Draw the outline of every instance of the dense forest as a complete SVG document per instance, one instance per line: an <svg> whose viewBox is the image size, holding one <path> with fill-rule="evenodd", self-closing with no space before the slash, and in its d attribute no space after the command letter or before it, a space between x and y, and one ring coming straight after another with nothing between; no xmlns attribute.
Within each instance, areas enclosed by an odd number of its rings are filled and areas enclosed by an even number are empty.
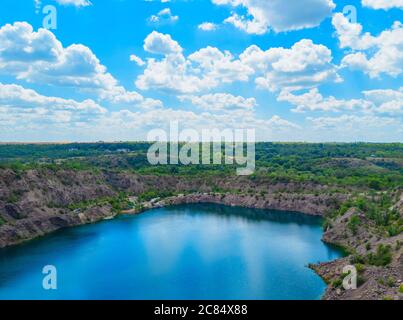
<svg viewBox="0 0 403 320"><path fill-rule="evenodd" d="M265 177L275 181L307 181L344 186L353 186L378 190L383 190L403 186L403 144L399 143L388 144L374 143L331 143L325 144L289 143L256 143L256 169L252 178ZM231 175L235 174L236 165L169 165L151 166L147 159L147 151L152 144L144 142L133 142L111 143L98 142L100 143L44 144L14 144L0 145L0 166L21 170L39 167L58 168L65 168L79 170L100 170L104 169L127 170L143 174L164 175L187 175L192 176L215 175Z"/></svg>

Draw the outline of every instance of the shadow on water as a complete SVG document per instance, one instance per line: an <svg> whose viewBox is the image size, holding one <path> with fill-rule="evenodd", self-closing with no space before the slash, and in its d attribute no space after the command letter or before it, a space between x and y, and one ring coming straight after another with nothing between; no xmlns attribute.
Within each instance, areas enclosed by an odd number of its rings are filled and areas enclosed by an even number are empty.
<svg viewBox="0 0 403 320"><path fill-rule="evenodd" d="M268 221L277 223L290 224L290 223L300 225L317 226L322 224L323 220L321 217L304 214L298 212L273 210L261 209L247 208L236 206L235 207L210 203L200 203L198 204L184 204L171 206L164 209L169 213L174 214L179 211L181 215L184 212L191 215L210 214L224 218L231 218L236 217L241 219L244 221L251 221L255 222Z"/></svg>

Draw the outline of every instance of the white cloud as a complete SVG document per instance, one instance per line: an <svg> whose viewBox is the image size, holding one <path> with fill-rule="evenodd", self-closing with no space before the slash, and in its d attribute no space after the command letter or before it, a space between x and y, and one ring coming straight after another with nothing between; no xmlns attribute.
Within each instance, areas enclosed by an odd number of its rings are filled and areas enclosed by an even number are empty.
<svg viewBox="0 0 403 320"><path fill-rule="evenodd" d="M401 127L400 121L394 118L386 117L381 117L370 115L365 116L349 115L344 115L337 117L328 117L308 118L309 121L311 121L315 128L328 129L336 129L341 132L352 135L354 132L358 132L365 133L369 128L376 129L388 127L388 126Z"/></svg>
<svg viewBox="0 0 403 320"><path fill-rule="evenodd" d="M371 90L365 91L363 92L367 99L379 103L381 103L393 100L403 100L403 88L402 86L399 90L385 89Z"/></svg>
<svg viewBox="0 0 403 320"><path fill-rule="evenodd" d="M19 108L35 108L39 107L48 109L49 111L56 110L66 110L79 112L89 114L103 114L107 112L106 109L89 99L80 102L70 99L66 99L55 97L49 97L38 94L37 92L31 89L27 89L21 86L13 84L4 84L0 83L0 104L2 107Z"/></svg>
<svg viewBox="0 0 403 320"><path fill-rule="evenodd" d="M35 90L26 89L21 86L13 84L9 85L0 83L0 107L1 111L0 126L13 132L19 128L22 130L26 130L55 125L64 125L67 123L71 123L83 121L94 121L107 113L106 109L90 99L79 102L72 99L67 99L55 97L50 97L38 94Z"/></svg>
<svg viewBox="0 0 403 320"><path fill-rule="evenodd" d="M174 91L182 93L194 93L213 88L222 83L230 83L236 81L247 81L254 72L251 68L243 64L238 60L233 57L231 53L227 51L223 52L216 48L212 47L203 48L193 53L186 57L182 54L183 48L169 36L153 31L145 40L144 49L149 52L163 55L163 59L148 59L146 68L143 74L138 77L135 83L137 87L143 90L156 89L162 89Z"/></svg>
<svg viewBox="0 0 403 320"><path fill-rule="evenodd" d="M210 94L199 96L192 96L194 95L186 96L179 96L179 100L183 102L190 101L194 105L204 110L221 111L247 110L253 110L257 105L256 98L245 98L241 96L235 96L231 94L225 93L216 93L214 94Z"/></svg>
<svg viewBox="0 0 403 320"><path fill-rule="evenodd" d="M246 99L229 95L220 99L224 109L230 104L238 104L239 110L221 113L204 111L200 113L190 111L165 108L153 108L136 111L125 109L117 111L109 111L92 100L88 99L80 102L70 99L44 96L31 89L27 89L17 84L0 84L0 139L12 141L19 140L37 140L56 141L72 139L82 141L105 139L110 140L129 140L144 139L149 130L157 128L166 128L170 121L180 121L181 127L195 129L200 131L204 129L227 129L254 128L265 134L278 133L300 127L278 116L272 116L269 120L257 119L251 109L257 103L252 99ZM141 99L139 96L132 99Z"/></svg>
<svg viewBox="0 0 403 320"><path fill-rule="evenodd" d="M179 16L175 15L173 15L170 8L165 8L160 11L155 15L150 16L147 20L151 23L159 24L174 23L178 21L179 20Z"/></svg>
<svg viewBox="0 0 403 320"><path fill-rule="evenodd" d="M403 9L403 0L362 0L362 5L365 7L367 7L375 9L382 9L386 10L394 8L398 8Z"/></svg>
<svg viewBox="0 0 403 320"><path fill-rule="evenodd" d="M17 22L12 25L7 24L0 29L0 41L2 44L2 49L0 52L0 73L5 73L9 75L14 75L19 79L31 82L59 85L72 86L78 86L84 88L109 88L115 86L117 81L106 71L106 67L101 65L99 61L89 48L78 44L74 44L64 49L62 45L50 31L43 29L34 32L32 26L25 22Z"/></svg>
<svg viewBox="0 0 403 320"><path fill-rule="evenodd" d="M84 7L92 5L92 3L88 0L55 0L58 4L66 6L71 5L77 7ZM42 1L40 0L34 0L35 4L35 6L37 9L41 7L42 3Z"/></svg>
<svg viewBox="0 0 403 320"><path fill-rule="evenodd" d="M0 28L0 42L2 46L0 52L0 74L5 74L30 83L46 85L65 86L71 87L81 92L92 93L102 100L107 99L112 102L122 100L127 102L151 105L153 101L156 106L162 102L156 100L147 100L137 93L126 91L123 87L119 86L117 81L100 62L90 48L80 44L74 44L64 48L60 41L49 31L45 29L39 29L36 33L30 24L23 22L17 22L12 25L8 24Z"/></svg>
<svg viewBox="0 0 403 320"><path fill-rule="evenodd" d="M286 91L282 91L276 100L283 102L287 102L294 106L293 112L312 112L316 111L329 112L354 111L366 114L383 114L394 115L403 114L403 88L396 90L387 89L364 91L362 92L365 98L353 99L338 99L333 96L323 97L317 88L314 88L305 93L300 95L296 95Z"/></svg>
<svg viewBox="0 0 403 320"><path fill-rule="evenodd" d="M361 70L366 73L372 78L378 77L382 74L387 74L394 77L400 75L403 69L403 26L400 22L396 21L393 25L391 29L385 30L377 36L362 32L362 26L357 23L352 23L340 13L336 13L331 21L336 29L337 35L339 39L341 48L348 48L359 51L348 54L344 57L341 63L341 67L347 67L354 69Z"/></svg>
<svg viewBox="0 0 403 320"><path fill-rule="evenodd" d="M127 91L124 87L120 86L116 86L110 90L103 90L99 91L99 97L101 100L105 100L121 107L127 107L147 109L156 108L163 108L163 103L159 100L148 98L143 97L142 95L135 91Z"/></svg>
<svg viewBox="0 0 403 320"><path fill-rule="evenodd" d="M265 52L256 46L252 46L246 49L240 56L241 61L255 70L257 74L261 73L261 76L256 79L256 83L260 87L275 91L281 89L294 90L315 87L322 83L331 81L340 82L341 80L337 73L336 68L332 63L332 53L326 46L314 44L311 39L303 39L293 45L290 49L284 48L271 48Z"/></svg>
<svg viewBox="0 0 403 320"><path fill-rule="evenodd" d="M338 112L347 110L352 111L352 110L369 111L373 106L373 104L367 101L362 99L340 100L332 96L325 98L320 94L317 88L313 88L309 92L299 95L295 95L289 92L282 91L277 99L278 101L289 102L296 107L291 111L295 112L318 111L334 112Z"/></svg>
<svg viewBox="0 0 403 320"><path fill-rule="evenodd" d="M240 14L233 12L231 16L224 21L232 24L236 27L248 33L255 34L263 34L272 29L277 32L296 30L318 26L325 18L329 16L335 7L335 5L332 0L290 0L286 1L282 0L212 0L213 3L219 5L228 5L235 9L242 7L247 10L247 15Z"/></svg>
<svg viewBox="0 0 403 320"><path fill-rule="evenodd" d="M265 134L267 139L270 134L287 130L293 130L299 128L299 126L276 115L267 120L258 119L251 113L236 112L219 114L207 112L197 113L191 111L168 109L162 109L160 110L152 110L142 113L125 110L121 110L117 112L113 112L107 117L103 117L98 124L99 127L106 128L119 128L125 130L135 130L138 132L157 128L161 128L167 130L170 121L178 121L181 129L193 129L201 132L206 129L249 129L254 128L261 134Z"/></svg>
<svg viewBox="0 0 403 320"><path fill-rule="evenodd" d="M403 86L398 90L385 89L379 90L374 90L364 91L363 93L367 100L371 101L377 106L375 111L379 113L394 114L403 114Z"/></svg>
<svg viewBox="0 0 403 320"><path fill-rule="evenodd" d="M130 56L130 61L134 62L139 66L144 66L146 63L139 57L133 54L131 55Z"/></svg>
<svg viewBox="0 0 403 320"><path fill-rule="evenodd" d="M336 66L332 64L332 53L326 46L314 44L312 40L304 39L294 44L290 49L284 48L271 48L265 51L254 45L248 48L238 57L233 56L229 51L222 51L214 47L209 46L201 49L185 57L181 46L168 35L163 34L153 31L145 40L144 49L149 52L163 55L163 59L148 59L144 73L137 78L136 83L137 87L143 90L153 89L164 89L189 94L211 89L223 84L239 81L249 81L252 76L256 76L255 81L259 87L273 91L284 89L289 91L315 87L326 82L338 82L342 81L337 72Z"/></svg>
<svg viewBox="0 0 403 320"><path fill-rule="evenodd" d="M196 63L210 79L214 79L219 80L225 83L230 83L236 81L247 81L254 70L245 65L240 61L234 58L234 56L228 51L223 52L214 47L208 46L197 51L187 57L191 62Z"/></svg>
<svg viewBox="0 0 403 320"><path fill-rule="evenodd" d="M376 142L398 142L402 140L403 136L403 128L401 120L397 119L394 117L382 117L375 115L352 115L345 114L335 117L327 117L307 118L311 138L309 139L320 141L349 141L353 142L357 141Z"/></svg>
<svg viewBox="0 0 403 320"><path fill-rule="evenodd" d="M78 7L83 7L91 5L91 2L88 0L54 0L58 3L62 5L72 5Z"/></svg>
<svg viewBox="0 0 403 320"><path fill-rule="evenodd" d="M336 30L336 33L340 42L340 48L351 48L357 50L365 50L375 45L377 39L367 32L367 33L362 34L363 27L358 23L353 23L348 20L342 13L336 13L332 19L332 23Z"/></svg>
<svg viewBox="0 0 403 320"><path fill-rule="evenodd" d="M148 35L144 41L144 50L151 53L166 55L173 54L180 54L183 50L177 41L173 40L169 34L164 34L154 31Z"/></svg>
<svg viewBox="0 0 403 320"><path fill-rule="evenodd" d="M217 29L217 25L213 23L209 22L205 22L198 25L198 29L199 29L203 31L213 31Z"/></svg>

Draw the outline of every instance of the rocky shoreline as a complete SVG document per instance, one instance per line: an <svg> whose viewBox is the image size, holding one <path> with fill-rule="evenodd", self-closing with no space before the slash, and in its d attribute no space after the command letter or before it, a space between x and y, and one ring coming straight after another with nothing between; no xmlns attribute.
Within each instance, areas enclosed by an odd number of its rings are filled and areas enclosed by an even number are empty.
<svg viewBox="0 0 403 320"><path fill-rule="evenodd" d="M305 197L304 200L293 198L291 195L283 194L283 201L272 201L265 199L258 200L253 196L244 196L231 194L209 193L195 193L193 194L181 195L170 197L164 199L147 202L141 204L141 209L124 210L123 213L130 214L136 214L148 209L158 208L175 205L188 204L209 203L229 206L234 207L241 207L255 209L261 209L283 211L292 211L314 216L323 216L324 212L323 208L317 205L313 205L305 202L309 201L309 197Z"/></svg>
<svg viewBox="0 0 403 320"><path fill-rule="evenodd" d="M322 299L329 300L403 300L403 234L401 233L395 236L386 238L382 237L375 228L373 222L368 220L362 212L355 208L351 208L342 216L337 218L333 223L332 227L325 230L323 237L323 241L346 249L350 253L345 258L309 266L321 276L328 285L325 293ZM344 290L341 284L341 280L346 276L343 273L343 268L350 265L355 266L357 271L357 280L358 288L353 290ZM383 248L390 248L390 262L385 266L377 265L371 265L365 262L369 256L377 255L380 245ZM348 223L354 215L361 219L361 224L355 231L348 227Z"/></svg>

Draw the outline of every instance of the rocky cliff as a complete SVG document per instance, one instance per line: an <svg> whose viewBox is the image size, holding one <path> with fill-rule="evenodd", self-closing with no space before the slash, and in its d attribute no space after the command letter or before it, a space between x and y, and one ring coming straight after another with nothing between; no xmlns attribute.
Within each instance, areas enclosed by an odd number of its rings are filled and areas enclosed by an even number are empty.
<svg viewBox="0 0 403 320"><path fill-rule="evenodd" d="M68 170L59 170L55 171L42 169L22 172L15 172L11 170L0 170L0 247L14 245L57 230L61 228L99 221L115 214L111 206L95 200L110 197L115 197L122 191L134 196L138 195L152 188L178 193L182 192L188 195L184 198L174 198L172 204L188 202L211 202L248 207L296 211L316 215L321 215L338 202L342 201L346 196L342 194L334 194L327 192L326 187L314 184L278 183L272 183L268 181L254 181L244 177L220 178L189 178L166 176L161 177L153 176L141 176L131 173L101 172L91 172ZM86 201L93 201L92 207L81 210L73 210L72 205ZM206 194L218 189L221 190L221 194Z"/></svg>

